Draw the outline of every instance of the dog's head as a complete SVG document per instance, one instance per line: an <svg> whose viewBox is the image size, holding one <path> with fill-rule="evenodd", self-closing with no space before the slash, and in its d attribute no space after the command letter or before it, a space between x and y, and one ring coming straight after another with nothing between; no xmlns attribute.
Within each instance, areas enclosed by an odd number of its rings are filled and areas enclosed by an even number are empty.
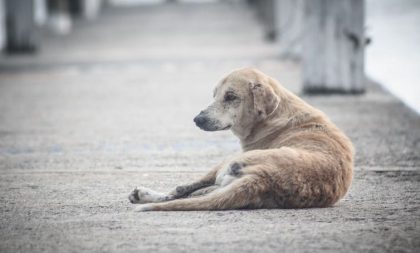
<svg viewBox="0 0 420 253"><path fill-rule="evenodd" d="M199 113L194 119L197 126L206 131L216 131L230 129L237 133L241 133L243 129L249 128L252 125L265 119L276 111L280 101L279 97L275 94L270 78L261 72L254 69L246 68L234 71L222 80L216 87L214 91L214 102L204 110Z"/></svg>

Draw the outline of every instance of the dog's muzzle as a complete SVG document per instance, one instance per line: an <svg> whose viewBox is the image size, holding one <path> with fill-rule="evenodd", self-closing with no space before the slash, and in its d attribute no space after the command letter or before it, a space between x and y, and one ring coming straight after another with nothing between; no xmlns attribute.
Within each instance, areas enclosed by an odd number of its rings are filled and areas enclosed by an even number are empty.
<svg viewBox="0 0 420 253"><path fill-rule="evenodd" d="M194 120L195 124L200 128L207 131L211 131L210 126L210 120L206 114L202 111L194 118Z"/></svg>
<svg viewBox="0 0 420 253"><path fill-rule="evenodd" d="M229 129L231 126L232 125L224 126L217 120L210 117L207 111L201 111L194 119L195 124L201 129L207 131L217 131Z"/></svg>

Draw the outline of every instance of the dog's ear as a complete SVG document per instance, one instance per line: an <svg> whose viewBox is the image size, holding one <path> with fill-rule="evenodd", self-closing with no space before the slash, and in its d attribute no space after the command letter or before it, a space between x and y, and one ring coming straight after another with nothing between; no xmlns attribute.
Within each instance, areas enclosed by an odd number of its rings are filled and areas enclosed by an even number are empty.
<svg viewBox="0 0 420 253"><path fill-rule="evenodd" d="M279 104L280 100L280 99L274 92L272 88L268 85L261 83L249 83L251 92L253 97L254 109L258 116L263 119L265 118L274 112L277 108Z"/></svg>

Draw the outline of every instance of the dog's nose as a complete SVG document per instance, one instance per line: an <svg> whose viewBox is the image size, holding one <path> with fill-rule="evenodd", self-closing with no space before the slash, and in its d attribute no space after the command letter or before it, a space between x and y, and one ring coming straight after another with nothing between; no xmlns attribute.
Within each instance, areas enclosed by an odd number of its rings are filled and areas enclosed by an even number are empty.
<svg viewBox="0 0 420 253"><path fill-rule="evenodd" d="M197 115L194 119L194 123L195 122L197 126L201 126L205 124L207 122L207 118L200 113L201 114Z"/></svg>

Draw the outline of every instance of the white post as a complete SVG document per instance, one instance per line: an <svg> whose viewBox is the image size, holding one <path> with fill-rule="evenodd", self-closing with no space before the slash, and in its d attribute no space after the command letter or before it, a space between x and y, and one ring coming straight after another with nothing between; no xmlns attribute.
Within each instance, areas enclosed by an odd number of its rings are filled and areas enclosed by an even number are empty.
<svg viewBox="0 0 420 253"><path fill-rule="evenodd" d="M0 0L0 51L1 51L5 48L6 40L6 32L5 15L5 9L4 0Z"/></svg>
<svg viewBox="0 0 420 253"><path fill-rule="evenodd" d="M326 93L330 92L349 93L360 93L364 91L365 87L364 62L364 50L365 46L364 27L365 9L364 4L364 0L307 0L305 10L305 24L303 46L303 75L304 91L311 93Z"/></svg>
<svg viewBox="0 0 420 253"><path fill-rule="evenodd" d="M34 0L5 0L6 7L7 47L8 51L13 52L31 52L37 50L38 43L35 26L34 17Z"/></svg>
<svg viewBox="0 0 420 253"><path fill-rule="evenodd" d="M302 50L303 37L304 27L304 5L307 0L276 0L274 5L276 38L277 38L280 44L280 55L284 58L295 59L299 60L301 58Z"/></svg>
<svg viewBox="0 0 420 253"><path fill-rule="evenodd" d="M256 11L257 17L261 22L262 23L266 39L273 41L276 37L275 22L275 11L274 6L278 3L275 3L279 0L264 0L262 1L258 0L253 0L255 1L250 1L250 3L255 6L254 7Z"/></svg>
<svg viewBox="0 0 420 253"><path fill-rule="evenodd" d="M34 16L35 24L38 26L42 26L46 24L48 13L47 9L46 0L35 0L34 3Z"/></svg>
<svg viewBox="0 0 420 253"><path fill-rule="evenodd" d="M100 11L102 3L102 0L82 0L82 10L84 18L91 20L96 18L98 15Z"/></svg>

